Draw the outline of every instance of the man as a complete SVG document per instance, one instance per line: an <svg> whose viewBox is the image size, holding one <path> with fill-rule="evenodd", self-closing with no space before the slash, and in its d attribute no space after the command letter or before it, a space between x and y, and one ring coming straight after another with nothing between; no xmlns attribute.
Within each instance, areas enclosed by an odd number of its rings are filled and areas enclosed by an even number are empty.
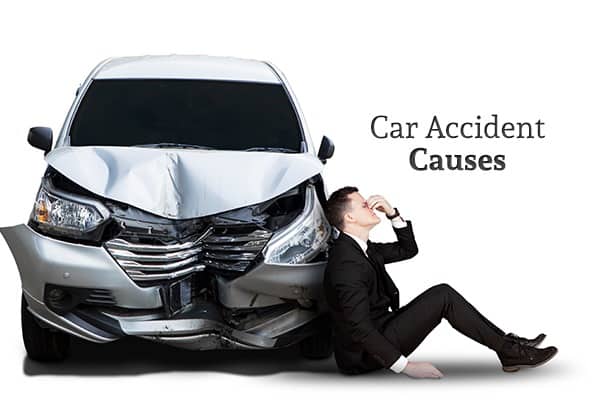
<svg viewBox="0 0 600 400"><path fill-rule="evenodd" d="M384 368L416 378L441 378L443 374L430 363L408 361L408 357L444 317L457 331L497 352L504 371L513 372L525 367L535 367L548 361L556 354L557 348L552 346L540 349L535 347L546 337L542 333L534 339L527 339L511 333L507 334L488 320L448 284L439 284L428 289L399 309L398 290L383 264L409 259L415 256L418 251L410 219L405 221L386 199L379 195L371 196L365 200L356 187L346 186L332 193L326 204L326 214L329 222L341 232L330 247L327 267L324 276L324 292L334 323L334 344L336 364L341 372L347 374L358 374ZM383 212L390 219L398 241L386 243L372 242L368 239L369 231L381 221L373 210Z"/></svg>

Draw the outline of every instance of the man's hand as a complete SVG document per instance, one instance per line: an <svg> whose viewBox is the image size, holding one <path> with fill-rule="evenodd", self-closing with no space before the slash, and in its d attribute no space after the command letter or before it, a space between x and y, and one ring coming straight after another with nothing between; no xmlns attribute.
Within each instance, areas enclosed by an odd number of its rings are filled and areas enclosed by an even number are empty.
<svg viewBox="0 0 600 400"><path fill-rule="evenodd" d="M436 368L430 363L426 362L413 362L409 361L405 367L401 372L413 378L442 378L443 374Z"/></svg>
<svg viewBox="0 0 600 400"><path fill-rule="evenodd" d="M372 195L366 200L370 208L381 212L385 212L386 215L389 216L393 215L395 211L388 201L384 197L380 195Z"/></svg>

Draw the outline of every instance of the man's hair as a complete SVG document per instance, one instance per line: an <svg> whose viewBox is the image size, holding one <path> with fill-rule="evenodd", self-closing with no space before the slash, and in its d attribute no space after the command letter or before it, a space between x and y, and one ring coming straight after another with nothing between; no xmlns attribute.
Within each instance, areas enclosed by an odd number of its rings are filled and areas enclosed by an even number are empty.
<svg viewBox="0 0 600 400"><path fill-rule="evenodd" d="M350 203L350 199L346 196L354 192L358 192L358 188L353 186L345 186L333 192L327 201L325 213L329 223L341 231L344 227L344 215Z"/></svg>

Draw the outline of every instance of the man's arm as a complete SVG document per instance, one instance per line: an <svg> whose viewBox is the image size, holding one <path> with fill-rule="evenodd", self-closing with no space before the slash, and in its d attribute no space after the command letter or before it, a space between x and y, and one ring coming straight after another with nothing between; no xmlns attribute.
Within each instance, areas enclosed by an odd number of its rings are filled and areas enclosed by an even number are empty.
<svg viewBox="0 0 600 400"><path fill-rule="evenodd" d="M332 286L341 309L342 317L349 327L352 340L362 344L364 349L385 368L390 368L395 364L396 371L405 365L405 358L398 349L377 330L370 317L370 311L368 289L368 273L364 265L357 261L345 260L338 265L332 268L330 277Z"/></svg>
<svg viewBox="0 0 600 400"><path fill-rule="evenodd" d="M418 253L418 249L412 228L412 224L410 220L405 221L399 216L392 220L393 228L398 240L394 242L388 242L384 243L380 242L373 242L369 241L369 245L377 252L382 255L384 259L384 263L390 263L404 260L412 258Z"/></svg>

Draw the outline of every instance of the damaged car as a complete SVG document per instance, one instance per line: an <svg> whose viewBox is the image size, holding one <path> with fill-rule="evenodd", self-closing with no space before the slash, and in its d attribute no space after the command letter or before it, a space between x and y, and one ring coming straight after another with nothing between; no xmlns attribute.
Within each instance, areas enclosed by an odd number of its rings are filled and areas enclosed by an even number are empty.
<svg viewBox="0 0 600 400"><path fill-rule="evenodd" d="M69 355L71 335L96 343L107 343L131 336L192 350L227 349L274 349L298 344L305 358L324 358L332 355L332 328L322 291L322 279L332 232L323 211L327 193L322 170L335 145L325 136L316 152L298 102L283 74L270 62L224 57L171 55L109 58L96 66L80 86L54 145L51 128L31 127L27 138L31 145L42 150L47 164L27 223L0 228L17 265L22 283L21 311L23 340L29 358L42 361L62 360Z"/></svg>

